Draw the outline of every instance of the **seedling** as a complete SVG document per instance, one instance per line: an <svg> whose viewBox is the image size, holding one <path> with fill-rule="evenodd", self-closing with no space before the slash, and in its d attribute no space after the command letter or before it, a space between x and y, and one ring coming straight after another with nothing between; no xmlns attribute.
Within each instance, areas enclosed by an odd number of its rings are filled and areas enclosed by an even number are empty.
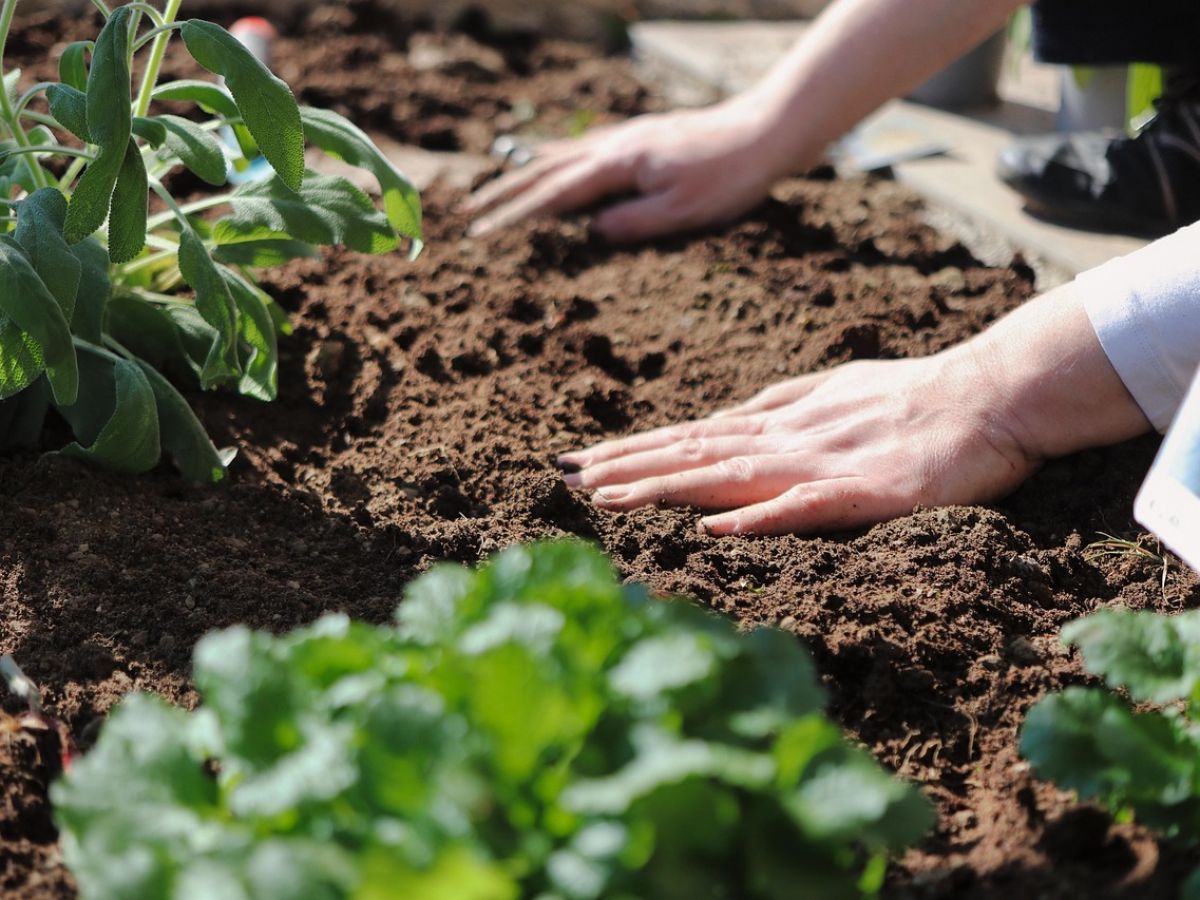
<svg viewBox="0 0 1200 900"><path fill-rule="evenodd" d="M110 717L96 745L51 791L68 861L84 897L265 897L558 898L564 900L647 897L665 900L852 898L880 890L888 853L916 841L934 821L929 802L844 738L821 710L823 696L810 661L793 637L771 629L739 634L733 624L684 602L652 600L643 586L623 585L600 554L574 542L508 549L478 571L442 565L412 585L392 627L367 626L335 615L281 638L238 628L208 636L196 647L194 679L203 704L190 713L143 694L130 697Z"/></svg>
<svg viewBox="0 0 1200 900"><path fill-rule="evenodd" d="M1084 549L1084 559L1093 563L1106 557L1136 557L1144 559L1161 566L1160 589L1162 596L1166 599L1166 591L1170 570L1170 555L1164 552L1157 553L1141 545L1140 541L1131 541L1101 532L1101 539L1090 544Z"/></svg>
<svg viewBox="0 0 1200 900"><path fill-rule="evenodd" d="M421 247L421 207L415 188L358 127L333 112L299 107L290 89L223 28L200 20L177 21L182 0L166 0L162 9L138 1L109 10L101 0L92 0L105 19L96 40L69 44L59 60L60 82L37 84L18 94L19 71L3 71L3 52L18 0L4 0L0 15L0 228L0 444L31 445L38 441L49 409L57 410L76 438L58 452L124 471L143 472L155 466L165 452L191 480L221 480L233 451L218 451L177 388L228 388L266 402L277 394L277 336L290 332L285 314L257 284L255 271L299 257L315 257L318 245L342 244L367 253L391 252L406 238L414 255ZM383 209L347 180L306 169L305 140L331 156L370 172L379 183ZM167 45L178 37L194 59L224 82L158 80ZM169 192L170 173L182 166L218 192L181 204ZM261 154L274 168L269 180L225 190L227 166L242 167ZM237 137L238 152L229 152L215 135L226 126ZM194 119L160 109L167 101L186 104ZM141 83L130 78L134 57L146 54Z"/></svg>
<svg viewBox="0 0 1200 900"><path fill-rule="evenodd" d="M1189 611L1176 616L1108 609L1069 624L1063 630L1063 640L1080 648L1086 670L1104 678L1109 689L1073 687L1044 699L1031 709L1022 730L1021 749L1040 776L1106 805L1121 820L1133 818L1185 844L1200 843L1200 649L1200 613ZM1200 898L1199 869L1186 882L1182 896Z"/></svg>

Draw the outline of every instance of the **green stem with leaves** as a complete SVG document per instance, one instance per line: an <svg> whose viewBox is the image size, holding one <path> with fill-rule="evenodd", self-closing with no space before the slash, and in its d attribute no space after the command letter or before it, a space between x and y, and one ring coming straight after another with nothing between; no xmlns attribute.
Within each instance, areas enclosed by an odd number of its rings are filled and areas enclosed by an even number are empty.
<svg viewBox="0 0 1200 900"><path fill-rule="evenodd" d="M30 147L30 142L13 107L4 78L3 62L7 41L16 9L17 0L4 0L2 9L0 9L0 112L19 147L26 148ZM31 161L30 169L37 187L48 187L47 175L35 161Z"/></svg>
<svg viewBox="0 0 1200 900"><path fill-rule="evenodd" d="M155 37L145 73L134 108L134 115L143 117L148 113L152 95L171 35L171 30L167 29ZM183 0L167 0L162 17L163 27L171 25L175 21Z"/></svg>

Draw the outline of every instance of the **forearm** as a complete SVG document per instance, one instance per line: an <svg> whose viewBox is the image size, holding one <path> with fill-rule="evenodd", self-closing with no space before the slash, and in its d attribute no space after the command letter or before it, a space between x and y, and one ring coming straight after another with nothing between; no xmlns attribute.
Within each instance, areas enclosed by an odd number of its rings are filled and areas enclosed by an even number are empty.
<svg viewBox="0 0 1200 900"><path fill-rule="evenodd" d="M733 102L745 108L754 108L762 117L764 162L783 175L811 163L831 143L888 100L906 93L941 68L961 56L1004 25L1010 15L1023 4L1021 0L838 0L819 18L799 42L762 81Z"/></svg>
<svg viewBox="0 0 1200 900"><path fill-rule="evenodd" d="M1146 433L1152 428L1107 357L1073 284L1066 285L1030 302L954 351L972 356L989 383L979 388L995 399L997 420L1010 430L1015 440L1032 458L1050 459L1091 447L1116 443Z"/></svg>

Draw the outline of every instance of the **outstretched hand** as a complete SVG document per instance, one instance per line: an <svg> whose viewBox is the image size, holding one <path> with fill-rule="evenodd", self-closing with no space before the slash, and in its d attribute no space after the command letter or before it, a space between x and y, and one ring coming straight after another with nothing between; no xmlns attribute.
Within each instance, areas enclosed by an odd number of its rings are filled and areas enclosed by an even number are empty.
<svg viewBox="0 0 1200 900"><path fill-rule="evenodd" d="M1037 467L1037 460L1022 448L1014 431L981 400L980 377L969 354L951 353L915 360L854 362L832 371L793 379L768 388L750 401L708 419L662 428L561 456L560 465L580 470L565 477L569 485L594 491L594 503L608 510L627 510L650 504L687 505L706 510L732 510L701 519L701 529L711 534L810 532L870 524L912 512L914 507L976 502L1008 493Z"/></svg>
<svg viewBox="0 0 1200 900"><path fill-rule="evenodd" d="M627 510L650 504L685 505L719 513L701 519L701 528L711 534L811 532L872 524L911 512L914 507L973 503L995 499L1013 490L1046 459L1135 437L1151 427L1110 363L1071 284L1028 303L966 343L922 359L858 362L774 385L747 402L709 418L610 441L559 457L568 485L594 491L593 501L604 509Z"/></svg>
<svg viewBox="0 0 1200 900"><path fill-rule="evenodd" d="M643 116L578 139L542 144L535 161L484 186L463 205L464 212L480 216L471 227L471 235L483 235L527 218L567 213L615 195L632 193L638 196L604 210L595 218L593 229L614 242L630 242L703 227L733 219L763 200L774 181L790 167L773 159L764 116L742 103L731 101L711 108Z"/></svg>

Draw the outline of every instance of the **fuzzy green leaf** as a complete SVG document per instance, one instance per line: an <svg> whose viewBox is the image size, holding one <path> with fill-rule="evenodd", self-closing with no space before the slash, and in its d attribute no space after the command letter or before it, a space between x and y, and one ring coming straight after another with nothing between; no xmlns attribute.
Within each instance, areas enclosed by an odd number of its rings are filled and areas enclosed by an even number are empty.
<svg viewBox="0 0 1200 900"><path fill-rule="evenodd" d="M6 400L0 400L0 447L35 447L41 435L46 415L51 405L51 393L48 381L43 374L21 393Z"/></svg>
<svg viewBox="0 0 1200 900"><path fill-rule="evenodd" d="M71 405L59 405L58 410L72 427L77 441L58 451L65 455L94 462L115 470L133 474L149 471L160 459L159 424L154 393L149 382L138 365L129 361L85 350L79 353L81 380L78 401Z"/></svg>
<svg viewBox="0 0 1200 900"><path fill-rule="evenodd" d="M412 586L392 628L355 624L339 614L280 637L239 627L206 636L197 647L193 672L202 707L172 720L150 709L144 726L108 725L90 755L106 764L75 766L53 796L66 847L85 893L163 900L189 891L302 899L346 896L367 900L403 897L508 900L522 897L788 900L796 897L853 898L880 885L885 850L917 839L933 820L928 802L849 743L819 711L790 718L787 699L756 688L748 702L725 684L778 664L781 652L685 605L650 602L644 589L623 586L600 554L576 543L560 542L507 550L476 571L442 566ZM629 686L656 662L666 662L671 646L712 650L701 664L678 667L651 690ZM742 734L728 720L768 702L782 707L779 731ZM703 716L691 717L674 700L702 693L711 700ZM163 730L147 737L148 748L171 748L163 756L131 743L142 727ZM214 772L210 791L196 790L196 772ZM112 784L132 780L121 801ZM695 637L689 646L670 643L677 636Z"/></svg>
<svg viewBox="0 0 1200 900"><path fill-rule="evenodd" d="M1163 703L1192 698L1200 684L1200 613L1193 611L1170 617L1144 612L1108 609L1068 624L1062 631L1063 641L1081 647L1087 671L1103 676L1111 687L1127 689L1135 699Z"/></svg>
<svg viewBox="0 0 1200 900"><path fill-rule="evenodd" d="M195 102L205 112L236 120L241 115L236 103L228 91L213 83L196 80L177 80L159 85L152 91L152 97L157 100Z"/></svg>
<svg viewBox="0 0 1200 900"><path fill-rule="evenodd" d="M268 403L277 397L277 372L278 356L276 330L268 307L269 298L260 290L232 271L221 270L239 310L238 327L242 345L241 364L244 373L239 383L239 392Z"/></svg>
<svg viewBox="0 0 1200 900"><path fill-rule="evenodd" d="M85 143L91 143L91 136L87 119L87 97L85 93L69 85L58 84L49 86L46 93L52 115L66 130Z"/></svg>
<svg viewBox="0 0 1200 900"><path fill-rule="evenodd" d="M148 176L141 154L135 141L129 140L126 153L112 196L109 220L109 255L114 265L127 262L137 257L145 246L148 210Z"/></svg>
<svg viewBox="0 0 1200 900"><path fill-rule="evenodd" d="M298 190L304 177L304 136L298 107L290 89L276 77L239 41L219 26L198 20L188 20L182 27L181 33L188 50L196 61L206 69L223 77L236 102L242 118L263 154L286 186Z"/></svg>
<svg viewBox="0 0 1200 900"><path fill-rule="evenodd" d="M39 277L20 246L10 236L0 236L0 315L4 316L0 329L0 399L12 396L29 386L44 370L48 376L56 403L73 403L79 390L79 371L68 322L59 303Z"/></svg>
<svg viewBox="0 0 1200 900"><path fill-rule="evenodd" d="M129 19L133 11L124 5L112 12L97 39L87 83L87 124L91 142L100 147L98 158L90 163L76 186L70 202L66 225L66 238L72 245L100 228L109 212L114 190L124 167L131 136L129 49Z"/></svg>
<svg viewBox="0 0 1200 900"><path fill-rule="evenodd" d="M1193 788L1200 759L1200 749L1178 720L1155 713L1133 713L1120 698L1103 691L1076 687L1045 698L1031 709L1021 730L1021 753L1033 763L1039 774L1088 798L1105 800L1115 807L1131 802L1143 813L1160 814L1162 806L1173 806L1193 798Z"/></svg>
<svg viewBox="0 0 1200 900"><path fill-rule="evenodd" d="M73 254L63 235L67 206L66 198L56 188L44 188L33 193L23 201L18 209L18 219L14 237L24 250L37 274L58 302L68 323L72 319L79 290L82 266Z"/></svg>
<svg viewBox="0 0 1200 900"><path fill-rule="evenodd" d="M321 255L316 248L300 241L281 239L246 241L237 243L220 245L214 250L213 257L217 262L229 265L262 268L274 267L298 258L316 259Z"/></svg>
<svg viewBox="0 0 1200 900"><path fill-rule="evenodd" d="M180 271L185 282L196 292L196 308L206 323L215 330L216 336L205 359L200 373L201 385L206 389L221 383L240 378L241 374L237 350L237 309L229 288L199 237L190 229L185 229L182 235L178 258Z"/></svg>
<svg viewBox="0 0 1200 900"><path fill-rule="evenodd" d="M135 118L132 129L157 147L165 143L168 150L176 156L183 165L207 183L216 186L224 184L226 180L227 164L221 145L213 135L189 120L174 115L164 115L151 118Z"/></svg>
<svg viewBox="0 0 1200 900"><path fill-rule="evenodd" d="M80 284L71 321L72 331L80 337L95 344L101 344L104 319L111 292L108 251L94 238L88 238L70 247L72 255L79 263L81 272Z"/></svg>
<svg viewBox="0 0 1200 900"><path fill-rule="evenodd" d="M213 235L218 244L292 238L311 244L329 245L343 243L352 249L370 253L384 253L397 247L398 239L386 217L376 210L369 197L344 178L309 172L298 192L293 191L277 177L244 186L236 191L231 200L232 212L214 224Z"/></svg>
<svg viewBox="0 0 1200 900"><path fill-rule="evenodd" d="M87 61L86 57L93 47L92 41L76 41L68 45L63 52L59 61L59 79L63 84L81 91L86 90L88 72Z"/></svg>
<svg viewBox="0 0 1200 900"><path fill-rule="evenodd" d="M225 477L227 467L235 455L235 451L221 451L214 446L197 417L181 394L152 366L142 361L136 360L151 387L156 401L162 450L168 454L185 478L202 483L217 483Z"/></svg>
<svg viewBox="0 0 1200 900"><path fill-rule="evenodd" d="M303 106L301 115L307 139L326 153L351 165L371 172L379 183L385 210L392 225L398 233L419 242L422 235L422 209L419 195L409 179L383 154L363 131L346 119L334 112Z"/></svg>

